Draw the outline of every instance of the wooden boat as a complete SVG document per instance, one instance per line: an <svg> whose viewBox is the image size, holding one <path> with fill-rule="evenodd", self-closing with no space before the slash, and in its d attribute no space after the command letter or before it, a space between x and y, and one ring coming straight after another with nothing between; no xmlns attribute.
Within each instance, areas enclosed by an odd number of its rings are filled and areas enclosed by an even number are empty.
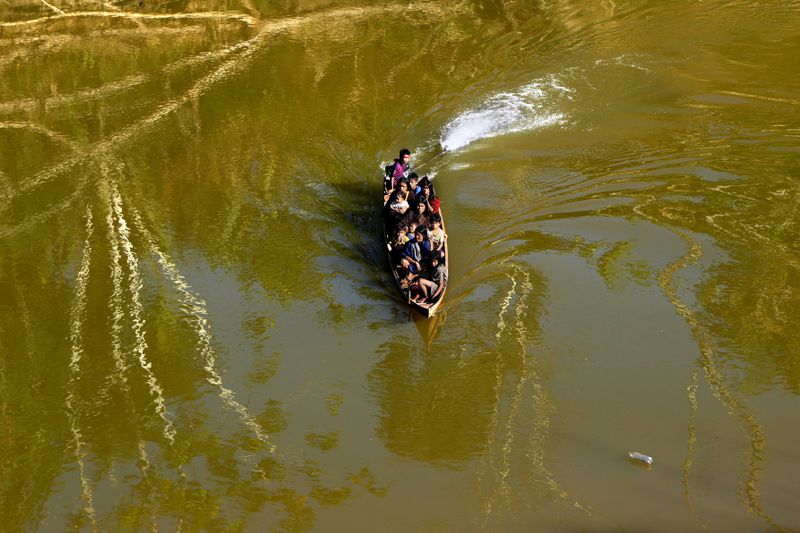
<svg viewBox="0 0 800 533"><path fill-rule="evenodd" d="M442 291L435 300L420 302L412 300L410 290L404 287L402 281L402 274L400 270L393 260L393 251L392 243L394 235L392 235L393 229L385 213L388 200L388 192L384 187L382 206L383 234L389 267L402 298L405 303L425 317L432 317L440 306L444 298L447 287L447 281ZM444 254L443 264L449 269L448 243L446 238L443 246ZM432 180L428 180L431 196L437 196L434 185ZM446 232L443 214L440 207L439 213L441 220L441 229ZM427 179L427 175L420 180Z"/></svg>

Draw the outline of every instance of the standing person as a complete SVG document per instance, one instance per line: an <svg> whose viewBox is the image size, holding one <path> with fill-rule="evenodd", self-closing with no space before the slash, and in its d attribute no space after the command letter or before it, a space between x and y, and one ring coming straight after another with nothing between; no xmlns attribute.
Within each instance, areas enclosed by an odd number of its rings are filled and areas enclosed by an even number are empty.
<svg viewBox="0 0 800 533"><path fill-rule="evenodd" d="M405 179L410 171L411 165L410 166L411 153L409 149L404 148L399 151L399 158L395 159L391 169L392 189L396 187L399 182Z"/></svg>

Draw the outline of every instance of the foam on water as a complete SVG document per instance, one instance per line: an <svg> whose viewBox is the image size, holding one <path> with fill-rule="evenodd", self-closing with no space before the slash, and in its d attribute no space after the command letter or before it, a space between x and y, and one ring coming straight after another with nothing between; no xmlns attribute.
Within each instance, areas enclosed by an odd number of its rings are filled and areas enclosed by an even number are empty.
<svg viewBox="0 0 800 533"><path fill-rule="evenodd" d="M441 143L442 147L448 150L459 149L477 140L530 130L565 123L566 115L558 106L563 99L571 99L572 90L564 86L555 76L544 79L535 81L514 91L497 93L483 100L479 105L460 114L443 128Z"/></svg>

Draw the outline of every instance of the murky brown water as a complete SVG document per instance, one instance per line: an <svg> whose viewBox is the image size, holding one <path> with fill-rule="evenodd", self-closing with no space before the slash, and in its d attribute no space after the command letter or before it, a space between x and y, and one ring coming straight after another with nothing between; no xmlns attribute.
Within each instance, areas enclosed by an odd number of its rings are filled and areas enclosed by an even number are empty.
<svg viewBox="0 0 800 533"><path fill-rule="evenodd" d="M0 509L4 530L163 530L506 531L555 530L799 530L800 408L800 248L800 2L520 2L497 0L395 3L347 1L133 2L14 0L0 5ZM444 201L451 255L449 293L437 320L423 321L397 303L379 240L380 167L406 145L420 163L438 153L442 144L452 151L428 165ZM655 457L649 470L627 461L629 450Z"/></svg>

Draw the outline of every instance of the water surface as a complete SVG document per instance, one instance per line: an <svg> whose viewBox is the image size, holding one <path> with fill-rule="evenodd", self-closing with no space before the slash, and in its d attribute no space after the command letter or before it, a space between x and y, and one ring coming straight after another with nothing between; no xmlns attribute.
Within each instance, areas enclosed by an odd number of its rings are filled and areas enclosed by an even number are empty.
<svg viewBox="0 0 800 533"><path fill-rule="evenodd" d="M498 0L394 3L354 1L128 2L17 0L0 5L0 508L8 530L310 530L386 531L555 530L798 530L800 339L795 326L800 318L800 164L800 5L796 2L517 2ZM396 301L380 241L380 167L408 146L443 198L451 258L448 294L438 319L425 322ZM651 469L627 461L629 450L654 456Z"/></svg>

